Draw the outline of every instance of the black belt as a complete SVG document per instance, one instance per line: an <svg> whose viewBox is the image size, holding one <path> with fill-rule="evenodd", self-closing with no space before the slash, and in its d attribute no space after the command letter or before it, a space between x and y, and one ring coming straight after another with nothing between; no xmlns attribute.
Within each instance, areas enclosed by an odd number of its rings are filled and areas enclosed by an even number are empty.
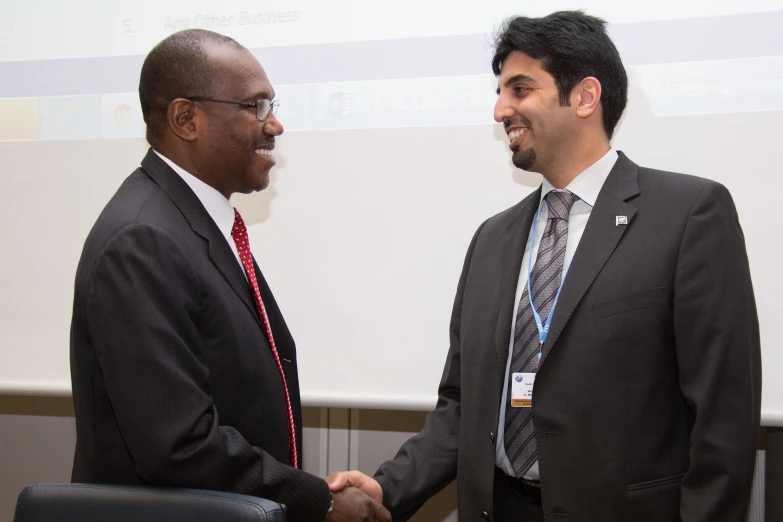
<svg viewBox="0 0 783 522"><path fill-rule="evenodd" d="M499 472L496 474L501 476L508 486L509 489L516 493L528 502L537 506L542 506L540 482L512 477L500 470L496 470Z"/></svg>

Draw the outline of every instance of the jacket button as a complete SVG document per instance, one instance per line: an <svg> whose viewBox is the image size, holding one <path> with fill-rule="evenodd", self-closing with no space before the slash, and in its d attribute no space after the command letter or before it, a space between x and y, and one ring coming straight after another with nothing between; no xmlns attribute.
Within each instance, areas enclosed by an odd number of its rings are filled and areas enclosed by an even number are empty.
<svg viewBox="0 0 783 522"><path fill-rule="evenodd" d="M493 432L490 432L489 435L491 443L494 444L495 442L495 436Z"/></svg>
<svg viewBox="0 0 783 522"><path fill-rule="evenodd" d="M481 514L481 519L485 522L490 522L490 520L491 520L488 512L487 511L483 511Z"/></svg>

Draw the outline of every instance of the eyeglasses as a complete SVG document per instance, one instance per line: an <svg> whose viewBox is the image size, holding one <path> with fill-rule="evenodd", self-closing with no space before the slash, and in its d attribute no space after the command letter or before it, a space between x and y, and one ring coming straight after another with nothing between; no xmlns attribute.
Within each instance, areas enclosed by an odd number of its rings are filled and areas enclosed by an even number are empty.
<svg viewBox="0 0 783 522"><path fill-rule="evenodd" d="M272 101L268 99L263 99L256 102L231 101L210 99L201 97L188 97L187 100L201 102L209 102L229 104L256 109L256 116L259 121L266 121L271 113L276 115L279 104L279 100Z"/></svg>

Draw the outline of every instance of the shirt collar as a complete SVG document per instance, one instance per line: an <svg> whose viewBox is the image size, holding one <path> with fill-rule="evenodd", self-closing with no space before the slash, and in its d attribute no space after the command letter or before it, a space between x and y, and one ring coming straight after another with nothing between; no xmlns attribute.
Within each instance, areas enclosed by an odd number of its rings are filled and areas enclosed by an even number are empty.
<svg viewBox="0 0 783 522"><path fill-rule="evenodd" d="M617 149L611 148L604 156L573 179L565 189L579 197L579 199L592 207L594 206L601 189L618 158ZM544 178L542 185L541 202L549 191L557 190Z"/></svg>
<svg viewBox="0 0 783 522"><path fill-rule="evenodd" d="M195 194L217 226L224 236L231 237L231 231L233 227L235 217L233 207L228 199L227 199L217 190L199 179L154 149L152 150L177 173L187 184Z"/></svg>

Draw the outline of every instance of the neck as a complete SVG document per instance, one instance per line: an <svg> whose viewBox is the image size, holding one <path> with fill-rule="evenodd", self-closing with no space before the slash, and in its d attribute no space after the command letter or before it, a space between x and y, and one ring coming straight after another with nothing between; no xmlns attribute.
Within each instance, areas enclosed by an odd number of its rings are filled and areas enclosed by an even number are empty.
<svg viewBox="0 0 783 522"><path fill-rule="evenodd" d="M610 145L608 139L581 142L577 149L572 150L570 154L565 154L561 156L564 161L547 172L542 174L552 186L558 189L563 189L571 183L574 179L604 156L610 149Z"/></svg>
<svg viewBox="0 0 783 522"><path fill-rule="evenodd" d="M198 168L197 163L187 152L177 147L167 147L165 144L156 150L193 176L218 191L225 197L230 200L231 193L227 193L210 178L203 169Z"/></svg>

